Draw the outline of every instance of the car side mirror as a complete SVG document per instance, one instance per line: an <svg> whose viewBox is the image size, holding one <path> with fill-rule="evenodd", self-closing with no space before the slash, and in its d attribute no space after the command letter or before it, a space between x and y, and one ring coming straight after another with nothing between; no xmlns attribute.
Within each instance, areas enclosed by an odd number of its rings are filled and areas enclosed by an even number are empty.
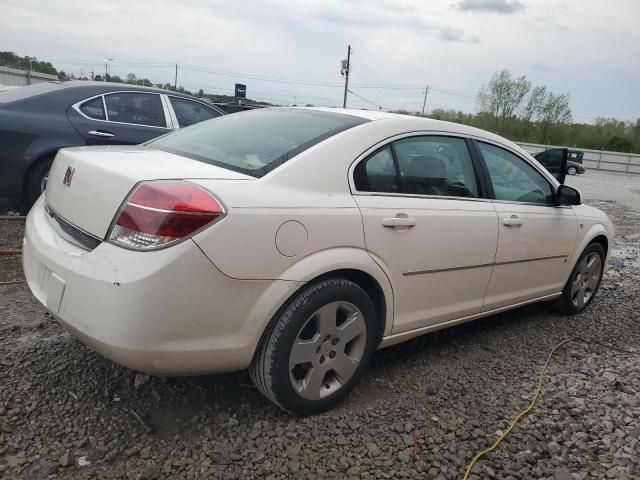
<svg viewBox="0 0 640 480"><path fill-rule="evenodd" d="M581 195L580 191L570 186L562 184L558 189L556 195L557 205L581 205Z"/></svg>

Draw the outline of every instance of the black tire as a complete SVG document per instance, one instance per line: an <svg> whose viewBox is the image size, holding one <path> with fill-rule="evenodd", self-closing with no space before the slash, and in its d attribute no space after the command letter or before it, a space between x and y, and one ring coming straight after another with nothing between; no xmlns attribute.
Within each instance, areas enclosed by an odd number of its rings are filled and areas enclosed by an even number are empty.
<svg viewBox="0 0 640 480"><path fill-rule="evenodd" d="M362 288L349 280L335 278L322 280L305 288L294 297L287 306L271 323L265 332L258 347L249 370L252 380L262 394L275 404L288 412L300 415L316 414L331 409L348 394L361 378L377 345L378 339L378 329L375 308L370 298ZM290 375L290 357L294 343L305 326L319 309L335 302L347 302L358 308L363 316L366 327L363 353L353 375L335 391L320 399L312 400L305 398L293 387ZM321 389L327 385L323 379Z"/></svg>
<svg viewBox="0 0 640 480"><path fill-rule="evenodd" d="M598 243L591 243L585 248L575 265L563 290L562 296L556 300L555 306L560 312L568 315L572 315L580 313L586 309L594 299L603 278L605 257L606 257L603 247ZM576 305L573 300L572 287L577 276L581 265L584 259L591 254L596 254L599 258L601 267L599 277L590 297L581 305Z"/></svg>
<svg viewBox="0 0 640 480"><path fill-rule="evenodd" d="M53 162L54 157L50 156L39 160L30 170L26 179L25 183L24 202L27 208L30 208L40 196L43 192L43 182L49 171Z"/></svg>
<svg viewBox="0 0 640 480"><path fill-rule="evenodd" d="M567 168L567 173L570 175L576 175L578 172L577 168L573 166L571 166Z"/></svg>

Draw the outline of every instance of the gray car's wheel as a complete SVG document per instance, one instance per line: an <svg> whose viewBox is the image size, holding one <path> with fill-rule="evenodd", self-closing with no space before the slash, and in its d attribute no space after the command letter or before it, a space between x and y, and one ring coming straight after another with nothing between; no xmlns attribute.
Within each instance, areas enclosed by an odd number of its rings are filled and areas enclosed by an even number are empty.
<svg viewBox="0 0 640 480"><path fill-rule="evenodd" d="M48 179L49 172L53 161L53 157L46 157L41 160L31 168L26 179L25 184L24 200L28 207L30 208L44 191L46 187L46 183Z"/></svg>
<svg viewBox="0 0 640 480"><path fill-rule="evenodd" d="M597 243L591 243L583 252L575 266L563 290L563 294L558 300L557 304L561 311L567 314L576 314L585 310L593 300L602 280L604 269L605 253L601 245Z"/></svg>
<svg viewBox="0 0 640 480"><path fill-rule="evenodd" d="M332 408L351 390L360 378L376 346L377 338L376 314L372 301L363 289L353 282L343 279L326 279L311 285L298 293L279 316L274 320L265 333L259 345L250 369L252 380L261 392L275 404L292 413L304 415L318 413Z"/></svg>
<svg viewBox="0 0 640 480"><path fill-rule="evenodd" d="M572 166L571 166L567 168L567 173L570 175L576 175L578 171L576 167Z"/></svg>

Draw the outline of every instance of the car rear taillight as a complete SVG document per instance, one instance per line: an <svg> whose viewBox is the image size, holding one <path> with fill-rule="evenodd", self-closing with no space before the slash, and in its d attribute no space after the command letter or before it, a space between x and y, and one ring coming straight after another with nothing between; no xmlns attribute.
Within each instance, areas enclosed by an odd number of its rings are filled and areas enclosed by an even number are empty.
<svg viewBox="0 0 640 480"><path fill-rule="evenodd" d="M138 184L125 202L113 224L108 236L108 241L123 247L138 250L151 250L163 247L186 238L203 228L222 218L225 214L223 206L212 194L189 182L183 181L150 181Z"/></svg>

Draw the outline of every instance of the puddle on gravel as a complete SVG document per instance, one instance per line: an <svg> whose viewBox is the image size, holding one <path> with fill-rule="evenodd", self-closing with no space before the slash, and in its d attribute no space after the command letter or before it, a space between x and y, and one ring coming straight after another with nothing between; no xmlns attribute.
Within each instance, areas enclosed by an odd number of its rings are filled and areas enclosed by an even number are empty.
<svg viewBox="0 0 640 480"><path fill-rule="evenodd" d="M627 245L620 245L613 248L611 262L614 267L619 268L632 266L633 267L640 267L640 248Z"/></svg>

